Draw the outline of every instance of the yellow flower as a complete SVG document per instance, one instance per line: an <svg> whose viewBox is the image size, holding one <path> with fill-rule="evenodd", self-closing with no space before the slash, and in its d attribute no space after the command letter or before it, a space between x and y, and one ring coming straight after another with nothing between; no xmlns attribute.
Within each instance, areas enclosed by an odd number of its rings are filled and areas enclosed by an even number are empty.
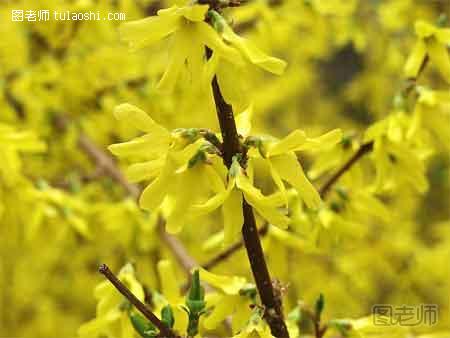
<svg viewBox="0 0 450 338"><path fill-rule="evenodd" d="M204 160L196 161L193 165L189 165L189 161L199 153L204 154L200 148L206 144L201 139L196 140L188 135L183 136L183 131L175 130L171 132L156 123L143 111L129 104L123 104L116 108L115 115L118 120L131 124L146 134L127 142L111 145L108 149L115 155L132 160L144 161L133 164L126 169L126 177L133 182L144 180L151 180L150 184L146 187L140 197L139 204L143 209L154 211L163 206L163 210L165 214L167 230L172 233L180 231L185 223L189 221L186 212L193 204L201 202L208 197L208 193L215 187L220 179L214 166L206 164Z"/></svg>
<svg viewBox="0 0 450 338"><path fill-rule="evenodd" d="M219 31L224 40L239 51L245 59L267 71L279 75L283 74L287 64L286 62L277 58L269 56L256 47L248 40L236 34L228 24L224 18L220 16L217 12L211 11L210 13L212 18L216 21Z"/></svg>
<svg viewBox="0 0 450 338"><path fill-rule="evenodd" d="M120 30L122 39L129 42L130 46L134 49L150 46L162 39L169 36L171 37L170 58L165 72L158 86L160 89L169 91L172 90L184 65L187 64L192 77L200 76L203 72L205 47L206 46L226 60L235 64L242 64L243 61L238 51L225 43L213 28L204 21L209 5L195 5L181 7L173 6L167 9L159 10L157 16L153 16L140 20L129 22L121 25Z"/></svg>
<svg viewBox="0 0 450 338"><path fill-rule="evenodd" d="M221 205L224 222L224 244L230 244L236 239L241 229L244 222L242 208L243 198L265 219L272 224L279 226L283 228L287 227L290 221L290 219L277 209L284 203L281 194L274 194L266 196L257 188L253 185L249 178L241 167L237 160L234 160L233 164L229 171L227 187L223 186L220 192L204 203L194 205L191 209L191 214L200 216L211 212Z"/></svg>
<svg viewBox="0 0 450 338"><path fill-rule="evenodd" d="M240 330L245 323L251 313L250 306L252 300L244 290L256 292L254 285L248 284L245 278L236 276L231 276L217 275L200 268L199 271L201 280L220 291L216 293L208 293L206 296L207 306L212 306L212 310L207 317L204 318L203 325L205 329L210 330L214 329L229 316L232 315L233 332Z"/></svg>
<svg viewBox="0 0 450 338"><path fill-rule="evenodd" d="M447 91L436 91L423 88L420 88L419 97L416 104L412 121L406 137L410 140L420 140L423 136L424 132L430 134L438 141L439 145L445 147L450 151L450 115L448 109L450 102L450 93Z"/></svg>
<svg viewBox="0 0 450 338"><path fill-rule="evenodd" d="M244 59L270 72L277 74L282 74L286 66L286 62L276 58L268 56L248 41L234 33L221 15L214 11L208 11L209 6L195 4L182 7L175 6L158 11L157 15L140 20L125 23L120 28L122 39L129 42L130 46L135 49L153 45L160 40L171 36L170 57L166 70L158 86L162 90L171 91L174 87L179 76L186 64L191 78L195 79L211 71L215 73L218 66L219 57L230 64L240 66L244 66ZM213 53L212 61L207 64L205 56L205 47L209 48ZM205 22L207 13L218 31Z"/></svg>
<svg viewBox="0 0 450 338"><path fill-rule="evenodd" d="M415 78L418 74L426 56L429 56L431 62L436 66L438 70L447 82L450 83L450 61L447 49L450 42L450 28L439 28L423 21L420 20L415 23L415 29L418 40L414 48L405 65L404 72L407 77Z"/></svg>
<svg viewBox="0 0 450 338"><path fill-rule="evenodd" d="M267 324L261 317L259 314L253 314L248 324L237 334L232 338L274 338L271 333L270 327Z"/></svg>
<svg viewBox="0 0 450 338"><path fill-rule="evenodd" d="M366 132L364 142L368 142L373 141L374 145L372 155L376 169L376 173L375 190L389 190L393 187L405 184L413 186L418 192L423 193L428 190L428 183L425 174L425 166L423 162L422 153L408 144L406 135L409 125L409 121L403 113L397 113L371 126Z"/></svg>
<svg viewBox="0 0 450 338"><path fill-rule="evenodd" d="M341 130L337 129L316 138L308 138L304 132L300 130L295 130L281 140L273 139L263 140L263 148L262 155L264 159L269 165L271 176L280 191L285 197L285 201L287 201L285 182L291 185L298 193L309 208L315 209L319 207L321 199L317 191L307 178L300 163L297 158L295 152L307 150L315 150L323 148L330 148L342 140L342 134ZM250 152L254 156L258 156L258 152Z"/></svg>

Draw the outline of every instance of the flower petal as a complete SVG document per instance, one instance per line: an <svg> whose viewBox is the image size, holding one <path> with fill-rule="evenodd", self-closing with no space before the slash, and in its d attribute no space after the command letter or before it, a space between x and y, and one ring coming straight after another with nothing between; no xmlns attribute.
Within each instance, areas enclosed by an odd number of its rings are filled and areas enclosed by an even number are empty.
<svg viewBox="0 0 450 338"><path fill-rule="evenodd" d="M129 22L122 24L119 28L119 32L122 40L127 41L132 49L135 50L152 45L177 30L182 22L180 19L181 14L172 13L171 15L159 16L152 16L139 20Z"/></svg>
<svg viewBox="0 0 450 338"><path fill-rule="evenodd" d="M229 276L214 274L200 267L199 269L200 277L201 281L205 281L212 286L223 291L224 292L229 295L238 295L240 290L242 289L247 282L244 277L233 276Z"/></svg>
<svg viewBox="0 0 450 338"><path fill-rule="evenodd" d="M423 40L418 40L415 45L404 67L404 73L407 78L413 78L417 77L419 71L426 56L427 51L425 43Z"/></svg>
<svg viewBox="0 0 450 338"><path fill-rule="evenodd" d="M247 109L238 115L236 117L236 122L238 133L244 137L246 137L250 134L252 126L252 122L251 121L253 113L253 104L251 104Z"/></svg>
<svg viewBox="0 0 450 338"><path fill-rule="evenodd" d="M273 57L269 56L263 52L246 39L239 36L225 23L223 33L222 33L225 40L235 47L252 63L272 73L279 75L283 74L287 65L286 61Z"/></svg>
<svg viewBox="0 0 450 338"><path fill-rule="evenodd" d="M125 171L125 175L128 180L133 183L154 178L159 174L162 167L163 167L165 158L163 157L158 158L158 159L141 163L134 164L127 167Z"/></svg>
<svg viewBox="0 0 450 338"><path fill-rule="evenodd" d="M281 140L270 143L268 146L267 156L271 156L278 155L292 151L298 148L306 142L307 138L305 133L301 130L297 129L292 132Z"/></svg>
<svg viewBox="0 0 450 338"><path fill-rule="evenodd" d="M195 32L203 42L207 46L212 50L218 53L219 55L233 64L242 65L244 64L242 58L240 54L236 49L225 44L220 36L211 26L204 22L199 22L195 24Z"/></svg>
<svg viewBox="0 0 450 338"><path fill-rule="evenodd" d="M297 191L307 206L314 209L318 207L321 203L321 199L319 194L312 184L309 181L305 175L301 166L294 153L290 153L274 157L271 157L271 162L274 168L279 174L281 178L293 186Z"/></svg>
<svg viewBox="0 0 450 338"><path fill-rule="evenodd" d="M134 127L139 130L144 132L149 133L167 134L168 137L170 134L168 130L155 122L146 112L133 105L126 103L116 106L113 113L116 119L120 121L120 122L129 123Z"/></svg>
<svg viewBox="0 0 450 338"><path fill-rule="evenodd" d="M228 198L224 202L222 207L222 211L224 222L224 240L223 244L227 246L233 243L238 238L242 228L244 222L242 210L242 205L243 201L242 194L239 190L233 189L230 193Z"/></svg>
<svg viewBox="0 0 450 338"><path fill-rule="evenodd" d="M446 81L450 84L450 58L446 46L440 43L435 39L431 39L426 42L427 46L428 54L432 63L436 66L439 71Z"/></svg>

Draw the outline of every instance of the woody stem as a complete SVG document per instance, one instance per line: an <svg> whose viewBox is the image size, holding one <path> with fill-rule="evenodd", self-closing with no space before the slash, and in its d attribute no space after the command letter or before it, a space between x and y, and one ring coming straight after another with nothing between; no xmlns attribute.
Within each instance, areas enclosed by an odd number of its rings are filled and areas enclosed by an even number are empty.
<svg viewBox="0 0 450 338"><path fill-rule="evenodd" d="M167 326L157 318L155 314L143 303L113 274L106 264L102 264L99 269L99 272L103 274L114 286L117 290L133 304L154 326L159 329L159 337L164 338L176 338L180 337Z"/></svg>
<svg viewBox="0 0 450 338"><path fill-rule="evenodd" d="M245 245L251 268L261 301L266 310L265 318L270 327L273 336L280 338L288 338L289 336L283 317L281 304L281 300L276 297L262 247L252 208L244 198L242 208L243 210L244 222L242 229L243 240ZM242 154L241 147L234 117L232 106L226 102L223 96L216 75L211 82L215 104L223 141L223 159L226 166L230 168L232 163L233 157L238 154ZM211 58L211 51L207 49L207 56ZM246 159L243 159L244 164Z"/></svg>

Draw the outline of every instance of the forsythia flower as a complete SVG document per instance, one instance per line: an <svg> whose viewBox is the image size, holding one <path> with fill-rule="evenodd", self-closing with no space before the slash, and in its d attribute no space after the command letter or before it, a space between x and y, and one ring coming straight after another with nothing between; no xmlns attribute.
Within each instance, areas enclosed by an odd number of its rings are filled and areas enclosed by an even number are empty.
<svg viewBox="0 0 450 338"><path fill-rule="evenodd" d="M419 93L419 97L416 104L413 117L410 128L408 131L407 137L412 140L415 139L420 139L423 133L426 132L430 134L436 138L441 146L445 147L450 151L450 115L449 111L450 103L450 93L447 91L436 91L423 88L420 88Z"/></svg>
<svg viewBox="0 0 450 338"><path fill-rule="evenodd" d="M247 294L252 291L256 292L254 285L248 283L244 277L216 275L201 268L199 270L201 280L222 292L216 293L208 293L206 297L208 306L212 306L213 308L210 314L203 320L203 325L206 329L210 330L214 329L229 316L232 315L233 321L233 332L239 331L243 326L251 313L250 306L252 301Z"/></svg>
<svg viewBox="0 0 450 338"><path fill-rule="evenodd" d="M139 202L142 208L153 211L159 208L165 200L166 226L168 231L174 233L180 231L186 221L186 212L193 203L199 202L198 199L211 190L211 181L213 186L217 186L216 182L220 179L215 169L200 160L189 164L190 159L195 159L202 145L201 140L196 141L182 135L181 131L176 130L171 132L156 123L143 111L138 108L128 104L122 104L115 109L115 115L118 120L129 123L146 134L128 142L111 145L108 149L115 155L135 160L144 161L131 165L126 172L126 176L132 181L153 180L141 194Z"/></svg>
<svg viewBox="0 0 450 338"><path fill-rule="evenodd" d="M171 40L170 60L163 76L158 86L160 89L169 91L173 89L185 63L193 79L204 73L203 67L206 63L204 56L205 52L205 46L209 48L215 57L220 57L232 64L240 66L244 64L243 57L264 69L277 74L281 74L286 66L285 62L266 55L246 40L236 35L219 14L213 11L208 11L209 6L194 4L181 7L175 6L158 11L157 15L140 20L129 22L122 25L120 29L123 40L128 41L131 47L136 49L152 45L164 38L170 36ZM219 33L205 21L207 13L211 14L213 20L219 22Z"/></svg>
<svg viewBox="0 0 450 338"><path fill-rule="evenodd" d="M129 318L126 299L119 293L109 281L103 281L95 288L94 295L98 301L97 308L97 314L96 318L82 325L78 331L79 336L89 338L101 336L105 336L113 338L127 338L134 337L134 330ZM118 277L140 301L144 301L144 289L136 279L133 268L129 263L120 270Z"/></svg>
<svg viewBox="0 0 450 338"><path fill-rule="evenodd" d="M450 59L447 49L450 42L450 28L439 28L423 21L417 21L415 25L416 34L419 38L411 54L408 59L404 70L407 77L415 78L418 74L425 58L428 56L431 62L436 66L438 70L448 83L450 83Z"/></svg>
<svg viewBox="0 0 450 338"><path fill-rule="evenodd" d="M237 334L232 338L274 338L271 333L270 327L267 324L262 318L261 314L256 311L252 315L247 325Z"/></svg>
<svg viewBox="0 0 450 338"><path fill-rule="evenodd" d="M376 168L376 176L375 189L390 189L394 186L400 185L406 183L415 187L417 191L423 193L428 189L428 183L425 176L425 167L422 158L424 154L412 148L405 142L409 121L403 113L399 112L371 126L366 132L364 142L374 141L372 154Z"/></svg>
<svg viewBox="0 0 450 338"><path fill-rule="evenodd" d="M283 181L285 181L294 187L305 203L310 208L315 209L320 205L321 199L317 191L307 178L300 163L297 158L295 151L316 150L322 148L330 148L342 140L342 134L341 130L337 129L316 138L308 138L304 132L300 130L295 130L281 140L272 139L268 140L263 140L262 150L262 156L269 165L270 170L273 180L281 192L286 196L286 189ZM251 153L256 155L256 152Z"/></svg>

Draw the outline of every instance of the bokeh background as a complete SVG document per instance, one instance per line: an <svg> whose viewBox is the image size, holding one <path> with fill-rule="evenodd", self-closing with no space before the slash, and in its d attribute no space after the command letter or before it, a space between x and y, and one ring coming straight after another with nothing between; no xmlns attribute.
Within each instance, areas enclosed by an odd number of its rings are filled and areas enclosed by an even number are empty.
<svg viewBox="0 0 450 338"><path fill-rule="evenodd" d="M142 18L176 2L148 0L1 0L0 8L0 126L29 134L17 136L35 140L23 148L0 144L0 337L74 337L80 324L95 316L94 286L103 279L97 272L99 262L107 262L115 271L129 261L135 264L138 277L149 289L157 289L160 283L155 272L155 263L161 258L173 256L159 234L156 217L142 212L124 188L106 173L103 166L89 150L90 143L106 154L108 145L137 135L136 131L115 121L112 112L115 105L129 102L150 113L155 120L168 127L208 127L216 130L214 107L189 94L190 86L179 86L173 95L159 94L155 87L167 61L167 42L133 53L119 40L118 29L121 21L75 21L15 22L11 20L11 10L38 10L111 13L126 13L126 21ZM276 77L252 68L241 74L237 94L254 103L254 130L282 137L297 127L315 135L340 127L350 139L358 140L368 126L392 113L394 98L404 85L403 67L415 40L414 23L418 18L434 23L441 14L450 15L450 2L425 0L294 0L264 1L254 0L242 7L230 10L235 29L266 51L287 61L289 65L284 76ZM312 303L321 292L326 297L326 316L330 318L359 317L369 314L373 304L438 304L440 308L439 327L448 329L450 324L450 207L449 144L436 148L427 161L428 191L420 195L406 186L384 200L391 216L387 221L368 216L358 221L365 230L363 235L342 232L337 242L318 253L307 253L293 246L287 248L277 237L264 238L270 268L275 277L289 284L286 299L287 308L301 299ZM212 218L182 231L179 238L197 262L204 262L221 250L220 246L202 245L222 227ZM214 271L248 275L245 253L241 251L216 267ZM448 89L432 67L425 70L420 83ZM315 155L301 154L305 169L311 168ZM186 277L179 269L180 282Z"/></svg>

